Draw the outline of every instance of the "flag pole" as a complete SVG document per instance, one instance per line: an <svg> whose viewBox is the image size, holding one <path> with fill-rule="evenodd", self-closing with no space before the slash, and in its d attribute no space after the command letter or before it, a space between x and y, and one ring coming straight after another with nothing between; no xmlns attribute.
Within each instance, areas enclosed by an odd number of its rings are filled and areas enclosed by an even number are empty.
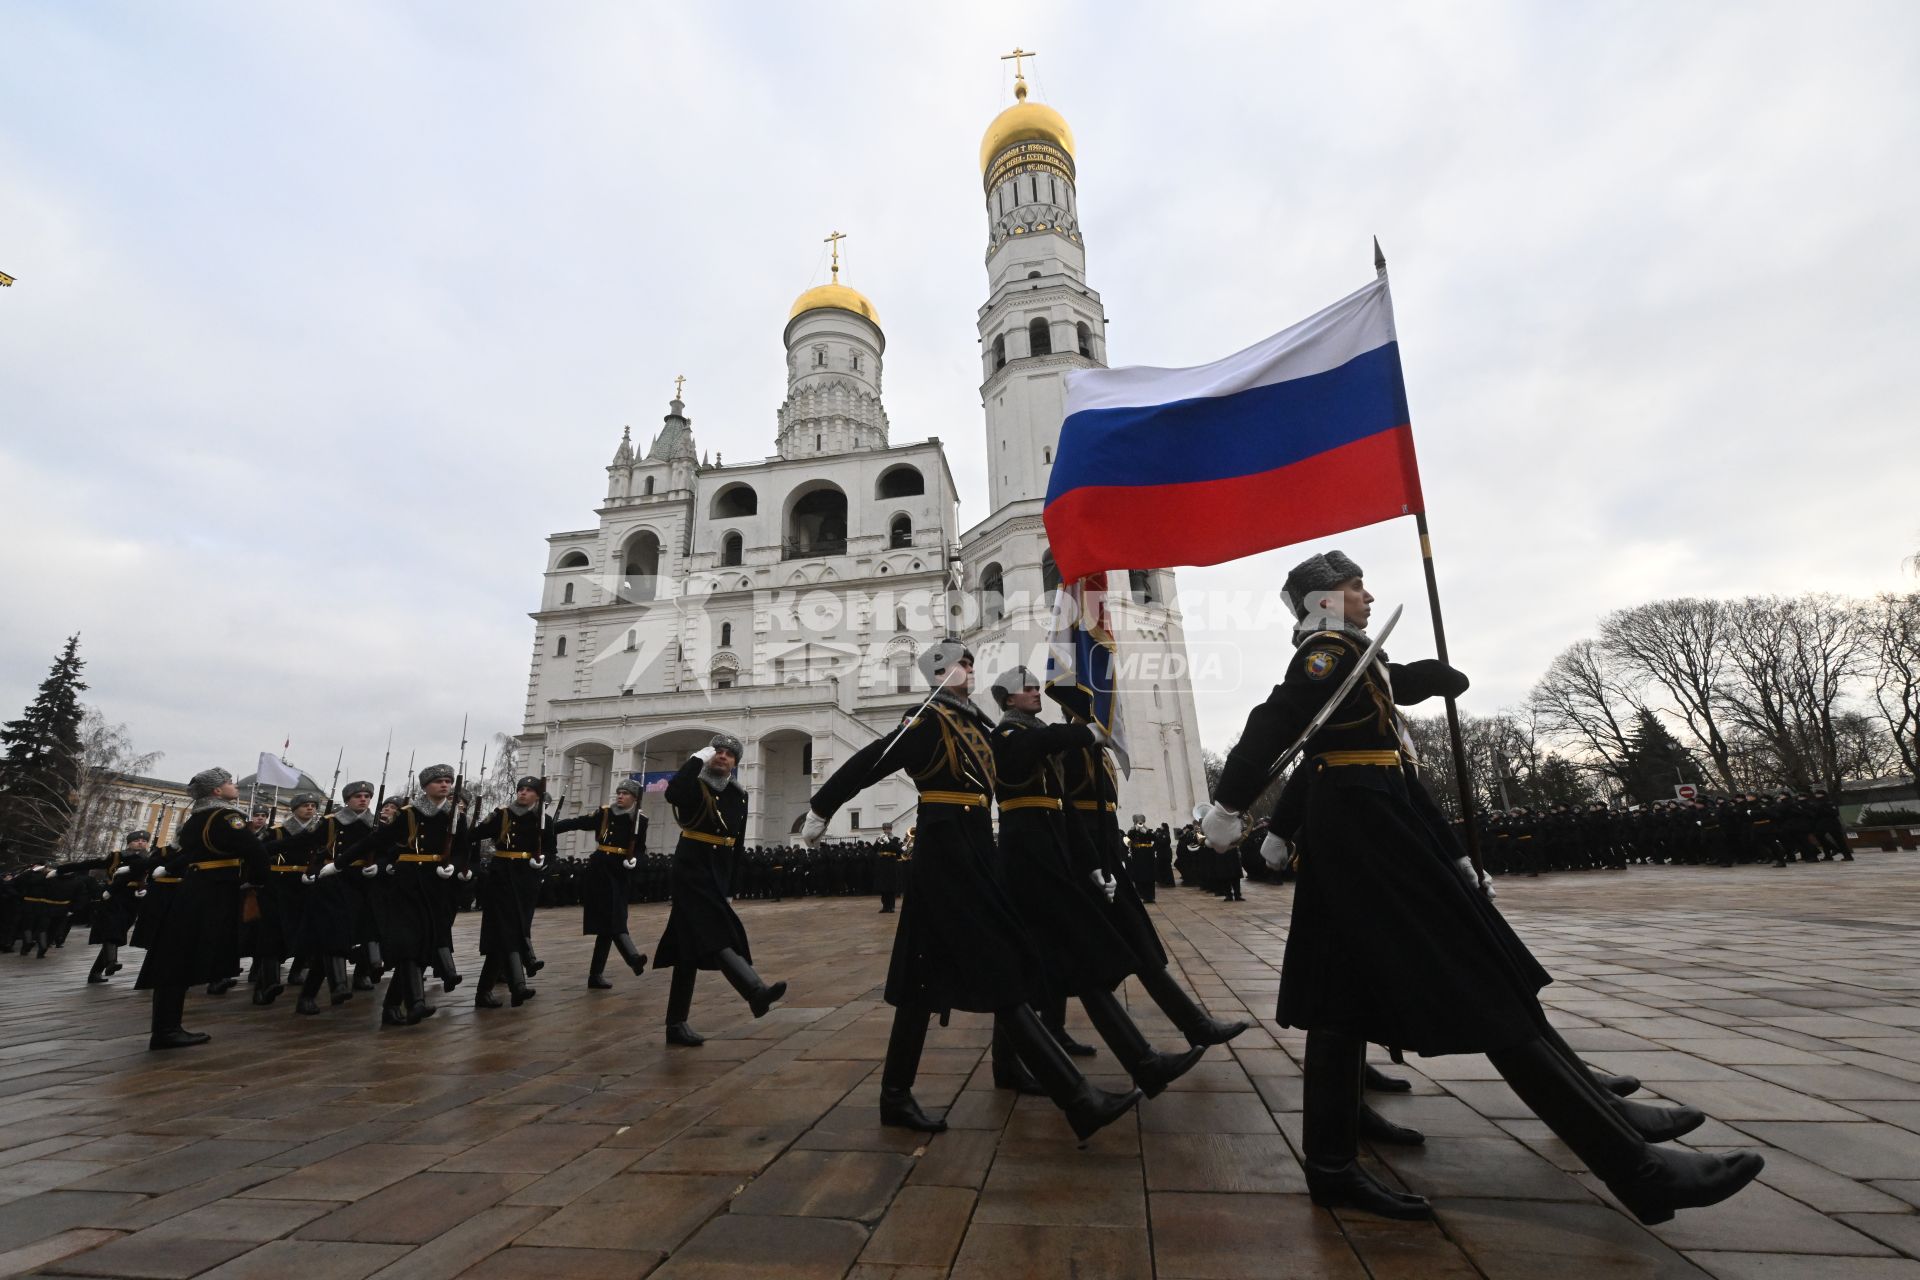
<svg viewBox="0 0 1920 1280"><path fill-rule="evenodd" d="M1476 873L1484 874L1474 802L1465 746L1456 699L1448 697L1444 700L1451 752L1468 855ZM1415 516L1435 642L1436 656L1441 663L1451 665L1448 650L1427 518L1423 507ZM1376 235L1373 239L1375 269L1378 277L1386 278L1387 266L1383 251Z"/></svg>

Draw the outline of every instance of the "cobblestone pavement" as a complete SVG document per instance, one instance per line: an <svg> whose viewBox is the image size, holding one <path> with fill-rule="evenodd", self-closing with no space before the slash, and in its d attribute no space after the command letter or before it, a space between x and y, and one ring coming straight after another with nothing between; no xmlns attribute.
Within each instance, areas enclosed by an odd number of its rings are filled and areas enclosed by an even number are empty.
<svg viewBox="0 0 1920 1280"><path fill-rule="evenodd" d="M716 1038L699 1050L667 1050L659 1038L666 982L617 972L613 992L587 992L576 912L540 913L541 995L521 1010L476 1011L463 985L418 1029L381 1031L368 995L314 1019L248 1005L245 992L189 999L188 1026L214 1033L210 1047L162 1055L145 1052L146 1006L124 971L108 987L86 987L83 933L47 960L0 959L0 1273L148 1277L727 1277L1423 1277L1920 1277L1920 855L1866 852L1854 865L1652 869L1503 881L1499 901L1558 980L1546 995L1569 1040L1596 1062L1709 1112L1697 1144L1765 1148L1763 1180L1729 1203L1646 1230L1621 1211L1476 1056L1413 1062L1411 1095L1373 1096L1381 1112L1427 1131L1425 1149L1378 1151L1375 1170L1437 1202L1437 1224L1400 1224L1313 1208L1298 1164L1301 1038L1270 1023L1291 894L1254 884L1231 906L1191 890L1163 891L1157 912L1178 968L1215 1013L1251 1011L1262 1023L1082 1151L1046 1102L994 1093L986 1074L986 1020L964 1015L931 1035L918 1094L927 1105L952 1105L952 1132L926 1140L876 1125L878 1073L889 1017L878 996L894 921L865 899L741 904L763 973L792 982L791 1001L757 1023L716 976L702 975L694 1022ZM1157 1044L1173 1046L1173 1030L1131 985L1128 1000ZM651 906L633 913L644 946L664 914ZM1117 1087L1104 1049L1092 1072ZM458 930L470 957L475 919Z"/></svg>

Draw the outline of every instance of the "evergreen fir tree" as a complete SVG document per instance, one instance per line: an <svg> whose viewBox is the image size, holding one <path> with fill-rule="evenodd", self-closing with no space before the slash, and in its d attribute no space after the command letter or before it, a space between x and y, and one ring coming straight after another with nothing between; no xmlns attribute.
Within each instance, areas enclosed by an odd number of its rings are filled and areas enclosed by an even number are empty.
<svg viewBox="0 0 1920 1280"><path fill-rule="evenodd" d="M1644 804L1673 799L1675 786L1681 782L1699 782L1703 775L1695 758L1650 709L1641 708L1629 736L1628 751L1622 781L1635 803Z"/></svg>
<svg viewBox="0 0 1920 1280"><path fill-rule="evenodd" d="M0 728L0 842L14 859L46 859L59 844L72 817L72 798L79 790L81 763L80 727L84 713L78 697L88 686L79 678L85 662L77 656L78 634L71 636L34 699L19 718Z"/></svg>

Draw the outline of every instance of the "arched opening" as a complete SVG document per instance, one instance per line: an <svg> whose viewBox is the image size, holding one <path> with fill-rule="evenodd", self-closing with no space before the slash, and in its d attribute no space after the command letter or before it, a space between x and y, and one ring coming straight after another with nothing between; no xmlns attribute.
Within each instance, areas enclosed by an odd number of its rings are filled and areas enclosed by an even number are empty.
<svg viewBox="0 0 1920 1280"><path fill-rule="evenodd" d="M569 582L564 585L563 593L562 604L574 604L575 584Z"/></svg>
<svg viewBox="0 0 1920 1280"><path fill-rule="evenodd" d="M902 549L912 546L912 523L910 517L903 513L895 516L889 526L889 549Z"/></svg>
<svg viewBox="0 0 1920 1280"><path fill-rule="evenodd" d="M889 469L878 479L875 496L880 499L888 499L922 495L925 491L924 478L918 469L910 465L902 464Z"/></svg>
<svg viewBox="0 0 1920 1280"><path fill-rule="evenodd" d="M641 602L655 599L658 592L661 544L658 536L649 530L642 530L633 535L626 544L622 559L622 576L619 592L620 599L631 602Z"/></svg>
<svg viewBox="0 0 1920 1280"><path fill-rule="evenodd" d="M656 485L656 477L649 476L644 479L643 496L650 496L655 493Z"/></svg>
<svg viewBox="0 0 1920 1280"><path fill-rule="evenodd" d="M1043 553L1041 565L1043 584L1043 594L1050 607L1054 597L1061 584L1061 578L1050 549Z"/></svg>
<svg viewBox="0 0 1920 1280"><path fill-rule="evenodd" d="M750 485L735 482L716 492L711 505L711 516L715 519L737 518L757 515L757 493Z"/></svg>
<svg viewBox="0 0 1920 1280"><path fill-rule="evenodd" d="M1136 603L1151 605L1157 602L1153 579L1150 571L1142 570L1128 570L1129 592Z"/></svg>
<svg viewBox="0 0 1920 1280"><path fill-rule="evenodd" d="M625 647L626 651L631 652L637 651L638 647L637 632L637 628L630 628L627 632L625 638Z"/></svg>
<svg viewBox="0 0 1920 1280"><path fill-rule="evenodd" d="M731 532L723 536L721 554L721 566L726 567L736 567L742 565L744 541L742 535L736 532Z"/></svg>
<svg viewBox="0 0 1920 1280"><path fill-rule="evenodd" d="M557 638L555 652L555 657L564 657L567 653L567 641L565 636L561 636Z"/></svg>
<svg viewBox="0 0 1920 1280"><path fill-rule="evenodd" d="M1090 328L1085 322L1079 322L1076 326L1078 352L1083 358L1093 359L1092 336Z"/></svg>
<svg viewBox="0 0 1920 1280"><path fill-rule="evenodd" d="M895 610L895 622L894 629L896 633L904 633L908 630L907 619L907 612L905 606L898 606Z"/></svg>
<svg viewBox="0 0 1920 1280"><path fill-rule="evenodd" d="M582 551L575 550L564 553L555 567L562 570L587 568L589 562L588 558Z"/></svg>
<svg viewBox="0 0 1920 1280"><path fill-rule="evenodd" d="M1036 356L1052 354L1051 329L1049 322L1044 318L1036 318L1028 323L1030 354Z"/></svg>
<svg viewBox="0 0 1920 1280"><path fill-rule="evenodd" d="M783 559L795 559L844 554L847 548L847 500L844 493L829 482L817 481L815 487L801 495L793 504L788 517Z"/></svg>
<svg viewBox="0 0 1920 1280"><path fill-rule="evenodd" d="M993 369L997 371L1005 367L1007 360L1006 342L1004 333L995 337L992 345Z"/></svg>
<svg viewBox="0 0 1920 1280"><path fill-rule="evenodd" d="M912 653L903 651L892 660L893 686L895 693L908 693L912 691L913 657Z"/></svg>
<svg viewBox="0 0 1920 1280"><path fill-rule="evenodd" d="M988 564L982 573L980 591L983 622L990 625L999 621L1005 616L1004 585L1004 573L1001 565L996 562Z"/></svg>
<svg viewBox="0 0 1920 1280"><path fill-rule="evenodd" d="M721 626L719 643L722 648L730 647L732 643L732 626L731 622L723 622Z"/></svg>

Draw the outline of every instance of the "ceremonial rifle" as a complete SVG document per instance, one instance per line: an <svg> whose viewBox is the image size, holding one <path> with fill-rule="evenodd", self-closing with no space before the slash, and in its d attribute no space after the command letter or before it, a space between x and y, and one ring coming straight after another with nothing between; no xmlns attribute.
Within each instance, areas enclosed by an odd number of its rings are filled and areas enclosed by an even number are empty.
<svg viewBox="0 0 1920 1280"><path fill-rule="evenodd" d="M389 738L383 760L381 771L379 789L374 808L376 813L384 802L388 769L391 755L392 730L390 727Z"/></svg>
<svg viewBox="0 0 1920 1280"><path fill-rule="evenodd" d="M452 794L454 811L450 818L442 859L450 865L453 861L457 830L461 825L460 821L463 811L461 803L464 781L465 752L467 746L468 716L463 715L462 736L458 753L455 784Z"/></svg>
<svg viewBox="0 0 1920 1280"><path fill-rule="evenodd" d="M336 761L336 766L326 799L323 814L330 814L334 807L334 796L340 775L343 760L344 748L342 747L337 754Z"/></svg>

